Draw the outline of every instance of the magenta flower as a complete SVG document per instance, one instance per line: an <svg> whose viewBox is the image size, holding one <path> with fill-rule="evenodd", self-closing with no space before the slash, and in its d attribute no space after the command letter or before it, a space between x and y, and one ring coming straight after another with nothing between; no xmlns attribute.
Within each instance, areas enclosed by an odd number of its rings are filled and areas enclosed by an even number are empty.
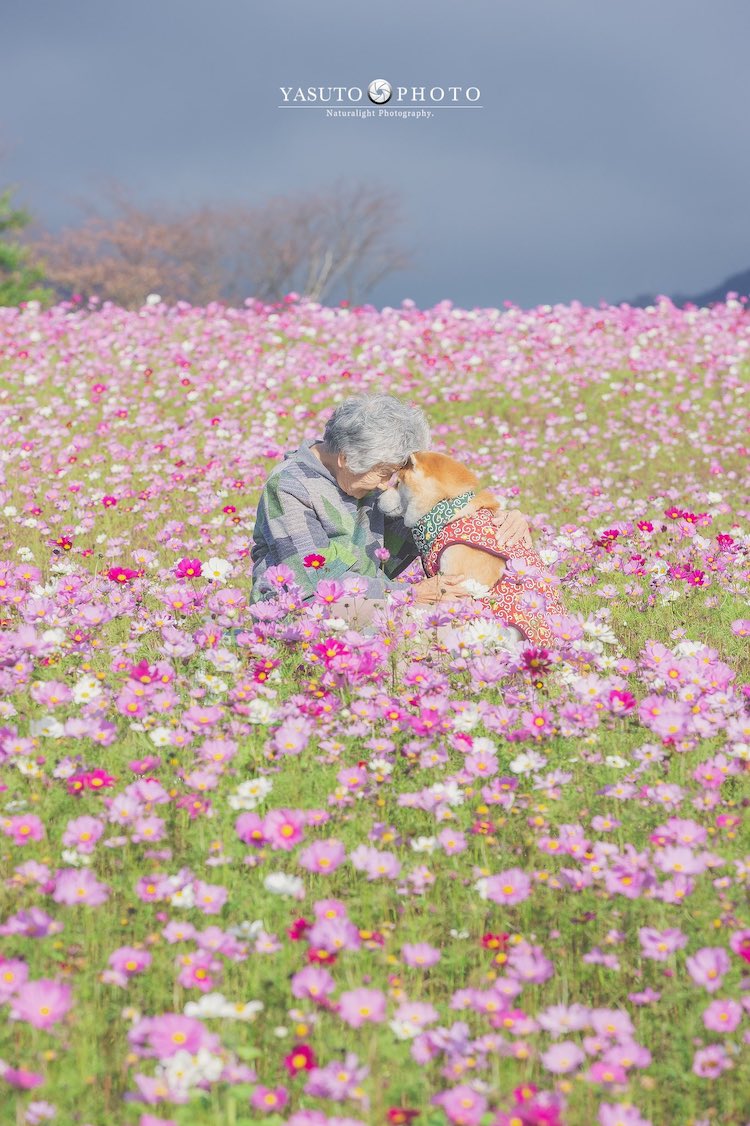
<svg viewBox="0 0 750 1126"><path fill-rule="evenodd" d="M202 573L202 566L200 560L196 558L192 559L186 557L181 559L175 568L175 574L177 578L194 578L199 577Z"/></svg>
<svg viewBox="0 0 750 1126"><path fill-rule="evenodd" d="M710 1003L702 1015L704 1025L708 1030L722 1033L733 1032L739 1024L743 1014L742 1006L736 1001L729 999L721 1000L717 999Z"/></svg>
<svg viewBox="0 0 750 1126"><path fill-rule="evenodd" d="M525 872L517 868L512 868L501 872L484 880L482 897L499 904L509 906L522 902L528 898L531 893L532 882Z"/></svg>
<svg viewBox="0 0 750 1126"><path fill-rule="evenodd" d="M725 949L720 947L705 947L686 959L686 967L695 984L702 986L711 994L721 987L724 976L730 968L730 961Z"/></svg>
<svg viewBox="0 0 750 1126"><path fill-rule="evenodd" d="M70 985L51 979L39 979L23 983L11 1001L10 1019L25 1021L36 1028L48 1029L64 1018L72 1004Z"/></svg>
<svg viewBox="0 0 750 1126"><path fill-rule="evenodd" d="M0 1060L0 1077L11 1086L19 1090L30 1090L42 1085L45 1081L43 1075L32 1072L24 1068L13 1068L8 1066L4 1066Z"/></svg>
<svg viewBox="0 0 750 1126"><path fill-rule="evenodd" d="M298 860L299 864L308 871L326 874L333 872L343 863L346 857L346 851L344 845L334 837L327 840L315 842L300 853Z"/></svg>
<svg viewBox="0 0 750 1126"><path fill-rule="evenodd" d="M386 1012L386 999L384 994L379 990L359 988L341 994L338 1004L338 1010L340 1018L354 1028L359 1028L363 1023L370 1022L377 1023L385 1020Z"/></svg>
<svg viewBox="0 0 750 1126"><path fill-rule="evenodd" d="M94 907L99 906L108 900L110 890L108 885L99 882L91 871L85 869L64 869L58 874L52 896L55 902L68 905L83 904Z"/></svg>

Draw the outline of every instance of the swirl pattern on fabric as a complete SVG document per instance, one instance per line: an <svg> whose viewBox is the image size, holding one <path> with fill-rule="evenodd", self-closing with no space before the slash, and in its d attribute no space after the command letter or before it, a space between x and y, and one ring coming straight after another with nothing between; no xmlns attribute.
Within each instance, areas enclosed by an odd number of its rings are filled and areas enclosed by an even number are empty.
<svg viewBox="0 0 750 1126"><path fill-rule="evenodd" d="M478 548L511 563L486 597L481 599L505 624L516 627L530 643L540 646L554 646L554 639L546 619L547 614L563 615L565 611L555 591L548 573L536 552L521 543L501 550L497 546L493 513L486 508L452 521L440 530L421 561L428 577L436 576L443 551L454 545L466 545ZM532 605L538 599L533 596L541 596L543 603L538 609ZM515 559L519 564L519 573L513 573L512 563Z"/></svg>

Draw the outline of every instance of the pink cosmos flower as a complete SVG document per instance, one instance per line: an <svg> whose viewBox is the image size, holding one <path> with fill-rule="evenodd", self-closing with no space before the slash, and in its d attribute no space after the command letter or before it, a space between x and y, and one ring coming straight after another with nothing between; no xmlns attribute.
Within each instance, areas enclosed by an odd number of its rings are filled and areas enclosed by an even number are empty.
<svg viewBox="0 0 750 1126"><path fill-rule="evenodd" d="M283 1087L270 1088L259 1084L254 1090L250 1099L250 1104L252 1108L266 1113L270 1113L281 1110L287 1104L289 1097L287 1090Z"/></svg>
<svg viewBox="0 0 750 1126"><path fill-rule="evenodd" d="M441 959L441 953L438 949L426 943L418 943L414 944L404 944L401 948L401 954L405 963L410 966L417 966L423 968L428 968L436 964Z"/></svg>
<svg viewBox="0 0 750 1126"><path fill-rule="evenodd" d="M62 837L62 843L67 848L74 848L82 854L90 854L94 851L96 844L104 832L104 822L97 818L89 816L83 816L78 818L71 819L68 823Z"/></svg>
<svg viewBox="0 0 750 1126"><path fill-rule="evenodd" d="M576 1070L585 1059L585 1054L573 1041L562 1041L551 1046L541 1056L541 1060L545 1068L554 1074L566 1074Z"/></svg>
<svg viewBox="0 0 750 1126"><path fill-rule="evenodd" d="M40 841L44 839L45 835L44 825L38 816L31 814L24 814L11 817L1 823L5 835L12 838L15 844L23 846L33 841Z"/></svg>
<svg viewBox="0 0 750 1126"><path fill-rule="evenodd" d="M167 1059L182 1050L194 1055L203 1047L210 1051L218 1048L219 1042L217 1035L208 1033L200 1020L175 1013L167 1013L151 1018L145 1018L145 1027L146 1041L151 1053L160 1059ZM140 1026L136 1025L130 1030L129 1038L138 1036ZM144 1021L138 1023L143 1026Z"/></svg>
<svg viewBox="0 0 750 1126"><path fill-rule="evenodd" d="M716 999L704 1011L702 1016L705 1027L709 1030L722 1033L733 1032L739 1024L743 1014L742 1006L736 1001L730 999L720 1000Z"/></svg>
<svg viewBox="0 0 750 1126"><path fill-rule="evenodd" d="M385 1020L386 1014L386 997L380 990L370 989L364 987L344 992L339 998L338 1007L339 1017L353 1028L359 1028L364 1022L381 1022Z"/></svg>
<svg viewBox="0 0 750 1126"><path fill-rule="evenodd" d="M98 881L91 870L85 869L64 869L57 876L52 896L55 902L68 905L79 904L95 907L104 903L108 900L110 890L109 886Z"/></svg>
<svg viewBox="0 0 750 1126"><path fill-rule="evenodd" d="M729 958L725 949L721 947L705 947L686 959L686 967L691 977L696 984L705 988L708 992L713 993L721 987L724 975L728 972L730 965Z"/></svg>
<svg viewBox="0 0 750 1126"><path fill-rule="evenodd" d="M19 1090L30 1090L42 1085L44 1082L44 1076L38 1073L32 1072L24 1068L13 1068L6 1066L0 1060L0 1077L11 1086Z"/></svg>
<svg viewBox="0 0 750 1126"><path fill-rule="evenodd" d="M266 842L264 819L255 812L245 812L238 817L235 823L235 830L239 838L243 843L257 847L262 847Z"/></svg>
<svg viewBox="0 0 750 1126"><path fill-rule="evenodd" d="M24 961L16 959L10 959L6 961L0 961L0 1004L5 1003L28 979L28 966Z"/></svg>
<svg viewBox="0 0 750 1126"><path fill-rule="evenodd" d="M467 1085L460 1085L432 1097L432 1103L441 1106L449 1121L456 1126L478 1126L487 1108L487 1098Z"/></svg>
<svg viewBox="0 0 750 1126"><path fill-rule="evenodd" d="M195 880L192 885L195 902L195 906L205 914L212 915L220 913L228 897L228 889L221 885L211 885L201 880Z"/></svg>
<svg viewBox="0 0 750 1126"><path fill-rule="evenodd" d="M467 844L466 836L463 832L445 827L437 836L438 842L448 856L455 855L465 851Z"/></svg>
<svg viewBox="0 0 750 1126"><path fill-rule="evenodd" d="M47 1029L62 1020L72 1006L71 985L51 979L40 979L25 982L19 989L11 1001L10 1018L16 1020L23 1020L36 1028Z"/></svg>
<svg viewBox="0 0 750 1126"><path fill-rule="evenodd" d="M724 1071L732 1068L733 1064L722 1045L714 1045L695 1051L692 1068L693 1073L702 1078L718 1078Z"/></svg>
<svg viewBox="0 0 750 1126"><path fill-rule="evenodd" d="M616 1104L602 1103L599 1108L598 1119L600 1126L652 1126L651 1121L642 1117L634 1105L620 1103Z"/></svg>
<svg viewBox="0 0 750 1126"><path fill-rule="evenodd" d="M640 927L638 933L643 956L658 961L665 962L676 951L683 948L687 943L687 937L677 928L668 928L662 931L647 927Z"/></svg>
<svg viewBox="0 0 750 1126"><path fill-rule="evenodd" d="M484 886L484 897L496 903L509 906L522 902L528 898L531 893L531 881L525 872L517 868L513 868L501 872L486 879Z"/></svg>
<svg viewBox="0 0 750 1126"><path fill-rule="evenodd" d="M306 817L304 812L300 810L282 809L273 809L266 814L263 823L263 830L265 838L272 848L290 851L303 839L306 822Z"/></svg>
<svg viewBox="0 0 750 1126"><path fill-rule="evenodd" d="M118 973L124 974L128 978L142 972L152 964L152 956L148 951L127 946L123 946L114 951L108 959L110 967Z"/></svg>
<svg viewBox="0 0 750 1126"><path fill-rule="evenodd" d="M332 994L336 989L335 981L328 971L321 967L313 966L308 966L292 976L291 983L291 989L293 996L299 999L305 999L316 1000L324 998Z"/></svg>
<svg viewBox="0 0 750 1126"><path fill-rule="evenodd" d="M346 851L344 845L334 837L327 840L315 842L300 853L298 860L300 866L311 872L326 874L333 872L343 863L346 857Z"/></svg>

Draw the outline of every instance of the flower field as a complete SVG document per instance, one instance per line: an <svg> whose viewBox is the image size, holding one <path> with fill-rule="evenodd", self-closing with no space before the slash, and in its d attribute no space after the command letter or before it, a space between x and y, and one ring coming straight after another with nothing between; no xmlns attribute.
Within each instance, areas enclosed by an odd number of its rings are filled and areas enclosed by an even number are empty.
<svg viewBox="0 0 750 1126"><path fill-rule="evenodd" d="M0 1013L0 1122L9 1126L233 1126L251 1122L305 1126L410 1123L420 1126L746 1126L750 1116L750 845L746 827L750 742L750 315L738 300L704 309L559 306L519 309L323 307L290 296L279 306L165 306L155 297L134 313L96 302L0 310ZM419 626L408 593L420 565L409 568L391 615L369 630L347 627L340 604L357 600L356 585L327 581L323 555L315 603L302 607L285 568L278 568L279 599L249 607L253 515L265 476L286 450L322 433L322 420L345 395L384 390L425 407L437 448L467 462L509 507L522 510L568 613L552 620L556 647L510 652L471 600L432 610Z"/></svg>

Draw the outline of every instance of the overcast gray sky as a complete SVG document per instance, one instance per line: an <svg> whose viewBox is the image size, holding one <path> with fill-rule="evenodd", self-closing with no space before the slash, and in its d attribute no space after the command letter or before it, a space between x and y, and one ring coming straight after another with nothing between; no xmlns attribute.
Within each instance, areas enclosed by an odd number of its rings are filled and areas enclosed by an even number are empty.
<svg viewBox="0 0 750 1126"><path fill-rule="evenodd" d="M394 188L403 202L403 238L416 251L413 268L384 280L369 297L378 307L410 297L425 308L445 298L464 307L628 299L644 292L697 293L750 266L747 203L750 193L750 123L748 81L749 0L401 0L288 0L275 4L251 0L3 0L0 54L0 185L17 184L15 199L52 230L80 218L76 195L96 200L104 176L118 176L142 201L161 200L187 205L226 200L260 203L271 196L323 188L344 176ZM329 119L318 109L280 110L279 86L366 86L375 77L406 86L479 86L482 109L437 110L430 120Z"/></svg>

